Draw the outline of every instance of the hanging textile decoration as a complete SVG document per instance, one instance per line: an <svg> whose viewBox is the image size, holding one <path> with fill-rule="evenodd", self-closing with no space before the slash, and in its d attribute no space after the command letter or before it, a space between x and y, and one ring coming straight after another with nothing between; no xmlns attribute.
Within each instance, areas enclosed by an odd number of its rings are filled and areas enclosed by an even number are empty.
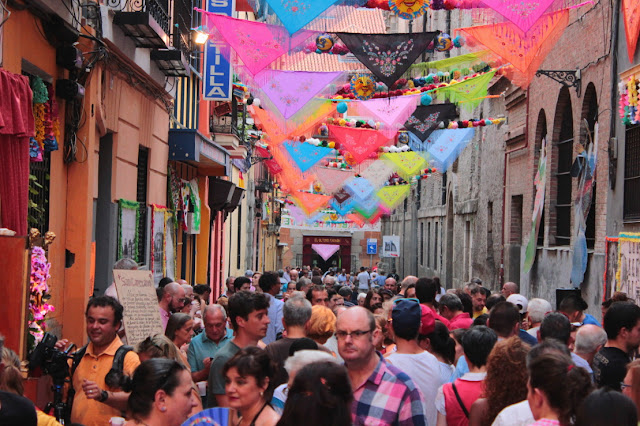
<svg viewBox="0 0 640 426"><path fill-rule="evenodd" d="M350 80L350 87L351 91L357 99L362 100L366 100L370 99L374 96L376 87L375 82L370 74L366 73L356 73Z"/></svg>
<svg viewBox="0 0 640 426"><path fill-rule="evenodd" d="M325 207L328 203L331 198L331 196L300 191L297 191L291 194L293 198L297 201L298 206L308 215L312 214L321 208Z"/></svg>
<svg viewBox="0 0 640 426"><path fill-rule="evenodd" d="M391 185L385 186L378 190L376 194L383 204L390 209L394 209L409 195L410 189L410 185L405 184L403 185Z"/></svg>
<svg viewBox="0 0 640 426"><path fill-rule="evenodd" d="M633 63L635 53L638 39L640 32L640 8L636 0L622 0L622 5L625 24L625 33L626 37L628 54L630 63Z"/></svg>
<svg viewBox="0 0 640 426"><path fill-rule="evenodd" d="M272 175L276 175L280 173L282 169L276 161L272 159L267 159L269 160L264 160L264 164ZM271 158L271 153L266 149L256 146L256 152L260 157L265 158Z"/></svg>
<svg viewBox="0 0 640 426"><path fill-rule="evenodd" d="M303 107L317 94L342 74L342 72L316 72L294 71L264 70L255 76L255 81L273 104L283 116L287 119L291 117Z"/></svg>
<svg viewBox="0 0 640 426"><path fill-rule="evenodd" d="M437 90L437 94L439 99L445 98L454 103L460 103L460 107L471 110L477 107L487 95L488 86L496 71L492 71L470 79L457 83L455 83Z"/></svg>
<svg viewBox="0 0 640 426"><path fill-rule="evenodd" d="M483 3L510 21L523 32L527 32L542 16L549 8L555 0L537 0L533 2L527 2L520 0L482 0Z"/></svg>
<svg viewBox="0 0 640 426"><path fill-rule="evenodd" d="M360 203L368 200L370 196L374 193L375 189L367 179L360 177L355 177L344 185L344 187L356 200L356 202Z"/></svg>
<svg viewBox="0 0 640 426"><path fill-rule="evenodd" d="M205 25L210 29L216 29L214 36L220 36L231 46L246 68L253 76L278 58L295 48L317 33L313 31L300 31L291 37L282 26L274 25L234 18L197 9L202 12L205 19Z"/></svg>
<svg viewBox="0 0 640 426"><path fill-rule="evenodd" d="M357 102L357 107L361 115L366 115L371 116L384 124L380 130L386 136L391 138L397 133L398 129L408 118L415 111L417 106L415 97L409 96L400 96L402 97L372 99L367 101Z"/></svg>
<svg viewBox="0 0 640 426"><path fill-rule="evenodd" d="M361 228L365 225L365 221L363 217L361 215L354 213L346 215L347 219L353 222L359 226Z"/></svg>
<svg viewBox="0 0 640 426"><path fill-rule="evenodd" d="M423 142L438 126L441 121L452 120L457 117L456 105L450 103L444 104L434 104L426 106L419 106L406 121L404 127L416 136Z"/></svg>
<svg viewBox="0 0 640 426"><path fill-rule="evenodd" d="M575 167L578 177L577 197L574 201L574 234L575 240L573 250L572 272L571 270L570 280L574 288L579 288L583 281L588 262L588 258L586 234L586 224L589 212L592 205L592 200L597 168L598 140L598 134L599 126L597 121L593 131L593 140L591 132L587 132L587 137L588 143L587 150L583 150L576 159L572 168L572 175ZM580 144L579 148L583 148Z"/></svg>
<svg viewBox="0 0 640 426"><path fill-rule="evenodd" d="M252 106L251 114L254 118L257 124L259 124L267 135L269 145L278 145L287 138L287 134L285 130L281 128L278 122L274 119L273 115L266 110L258 107Z"/></svg>
<svg viewBox="0 0 640 426"><path fill-rule="evenodd" d="M330 205L336 212L342 216L348 215L347 214L351 211L352 211L354 204L355 204L353 198L348 198L348 199L341 203L338 202L335 198L331 200Z"/></svg>
<svg viewBox="0 0 640 426"><path fill-rule="evenodd" d="M358 212L364 217L368 219L372 217L379 209L380 205L379 201L376 197L372 197L372 198L358 202L354 206L354 211Z"/></svg>
<svg viewBox="0 0 640 426"><path fill-rule="evenodd" d="M374 34L336 33L355 56L361 62L381 81L390 89L394 84L426 49L439 33L439 31L410 34Z"/></svg>
<svg viewBox="0 0 640 426"><path fill-rule="evenodd" d="M331 148L316 146L309 143L292 141L285 141L283 145L298 168L304 173L333 151Z"/></svg>
<svg viewBox="0 0 640 426"><path fill-rule="evenodd" d="M264 109L255 106L251 107L250 112L258 124L262 126L264 131L268 136L268 141L270 145L278 145L290 136L297 136L302 135L315 128L319 122L323 121L328 115L335 113L336 105L330 102L324 102L312 112L308 114L306 120L297 126L289 126L293 123L290 121L284 121L284 123L271 113Z"/></svg>
<svg viewBox="0 0 640 426"><path fill-rule="evenodd" d="M547 159L547 143L546 138L543 138L541 147L538 167L534 182L536 189L532 219L531 231L529 235L529 240L526 246L523 270L525 274L529 273L536 257L538 237L544 205L546 181Z"/></svg>
<svg viewBox="0 0 640 426"><path fill-rule="evenodd" d="M417 152L424 158L428 160L428 150L442 133L445 130L439 129L432 132L425 140L421 140L416 136L412 133L409 133L409 142L408 144L412 151Z"/></svg>
<svg viewBox="0 0 640 426"><path fill-rule="evenodd" d="M340 245L336 244L312 244L311 247L317 254L321 256L324 261L328 260L340 249Z"/></svg>
<svg viewBox="0 0 640 426"><path fill-rule="evenodd" d="M387 162L380 160L376 160L360 173L360 176L368 180L375 189L378 189L384 185L388 181L389 177L394 173L393 168L389 166Z"/></svg>
<svg viewBox="0 0 640 426"><path fill-rule="evenodd" d="M336 139L342 149L347 151L352 155L355 162L360 163L366 159L372 154L376 152L379 148L389 142L389 138L377 131L365 129L353 128L330 125L329 129L331 137Z"/></svg>
<svg viewBox="0 0 640 426"><path fill-rule="evenodd" d="M341 204L345 202L351 198L351 194L348 192L343 188L334 194L334 198L337 203Z"/></svg>
<svg viewBox="0 0 640 426"><path fill-rule="evenodd" d="M138 202L120 199L118 201L118 241L117 252L118 258L127 257L140 262L138 250L138 246L140 213L140 205Z"/></svg>
<svg viewBox="0 0 640 426"><path fill-rule="evenodd" d="M446 171L457 158L468 143L472 139L475 132L475 128L467 128L463 129L447 129L442 131L438 138L430 147L428 151L430 155L430 164L435 167L441 172Z"/></svg>
<svg viewBox="0 0 640 426"><path fill-rule="evenodd" d="M427 166L425 159L416 152L408 151L410 152L390 153L386 153L381 156L381 159L388 162L402 178L408 181L414 176L415 176L421 173L419 172Z"/></svg>
<svg viewBox="0 0 640 426"><path fill-rule="evenodd" d="M320 14L334 4L338 0L266 0L268 4L273 10L289 33L293 34L297 31L316 18Z"/></svg>
<svg viewBox="0 0 640 426"><path fill-rule="evenodd" d="M406 19L414 19L424 14L428 10L430 5L430 1L426 0L413 0L409 1L405 0L389 0L389 9L396 15L401 18Z"/></svg>
<svg viewBox="0 0 640 426"><path fill-rule="evenodd" d="M513 65L517 72L512 81L522 87L527 87L534 75L551 49L557 42L568 23L569 17L569 9L564 9L557 12L544 16L525 34L512 24L507 23L470 27L460 29L483 45L494 53Z"/></svg>
<svg viewBox="0 0 640 426"><path fill-rule="evenodd" d="M345 181L354 175L353 171L348 171L335 168L321 167L314 168L314 173L319 182L321 183L325 193L332 194L339 190L343 185Z"/></svg>
<svg viewBox="0 0 640 426"><path fill-rule="evenodd" d="M488 50L481 50L483 51L474 52L444 59L435 61L424 62L412 65L409 71L415 71L423 74L427 73L430 69L447 70L453 67L459 68L464 66L468 67L472 64L487 60L491 56L491 52Z"/></svg>

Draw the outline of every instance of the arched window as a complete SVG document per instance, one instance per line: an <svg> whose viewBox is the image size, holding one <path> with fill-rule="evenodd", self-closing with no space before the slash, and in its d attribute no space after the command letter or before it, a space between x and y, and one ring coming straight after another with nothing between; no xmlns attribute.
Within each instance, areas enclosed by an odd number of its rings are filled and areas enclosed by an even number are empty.
<svg viewBox="0 0 640 426"><path fill-rule="evenodd" d="M570 96L568 88L563 87L560 92L556 109L554 124L554 140L555 188L551 188L551 194L555 193L555 212L549 212L555 216L551 229L555 231L549 237L549 243L558 246L570 245L571 237L572 178L571 171L573 160L573 146L574 138L572 108Z"/></svg>
<svg viewBox="0 0 640 426"><path fill-rule="evenodd" d="M582 110L581 135L581 141L586 149L588 149L588 138L586 130L591 134L591 137L595 140L594 130L598 117L598 103L596 91L593 83L589 83L585 92L585 96ZM595 244L596 212L596 192L597 176L593 182L589 212L586 221L585 235L588 248L593 248ZM586 119L586 129L584 121ZM599 176L603 176L601 173Z"/></svg>
<svg viewBox="0 0 640 426"><path fill-rule="evenodd" d="M538 170L539 161L541 154L542 140L547 137L547 125L546 114L543 108L539 112L536 127L534 150L533 177L534 181ZM539 227L537 242L537 246L544 246L545 220L545 210L543 209ZM536 196L536 187L534 182L532 194L532 203L534 209L535 207L534 203ZM547 142L547 150L550 146Z"/></svg>

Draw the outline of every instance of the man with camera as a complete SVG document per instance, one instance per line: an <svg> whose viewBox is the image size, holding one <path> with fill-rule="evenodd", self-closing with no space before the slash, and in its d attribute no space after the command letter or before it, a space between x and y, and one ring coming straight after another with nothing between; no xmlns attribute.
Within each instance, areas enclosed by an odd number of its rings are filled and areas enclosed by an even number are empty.
<svg viewBox="0 0 640 426"><path fill-rule="evenodd" d="M123 315L123 308L121 304L110 296L99 296L89 300L85 314L86 320L86 326L89 342L81 358L74 360L74 366L71 373L71 387L70 392L75 392L72 406L70 419L72 423L78 423L87 426L95 426L108 424L111 417L118 416L125 410L129 394L119 390L118 383L118 375L132 376L134 371L140 363L138 356L134 351L127 352L122 363L122 371L115 371L114 380L108 380L111 386L107 385L106 378L114 366L114 358L118 350L123 344L117 334L121 324ZM61 351L70 343L64 339L57 342L55 347Z"/></svg>

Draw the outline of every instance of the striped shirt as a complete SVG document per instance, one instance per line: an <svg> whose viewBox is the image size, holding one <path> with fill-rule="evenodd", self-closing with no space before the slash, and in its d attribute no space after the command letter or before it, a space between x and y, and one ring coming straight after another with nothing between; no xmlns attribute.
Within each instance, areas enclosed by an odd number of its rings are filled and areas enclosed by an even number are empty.
<svg viewBox="0 0 640 426"><path fill-rule="evenodd" d="M387 362L378 354L380 361L369 378L354 391L354 400L352 404L352 421L354 425L427 425L424 410L424 400L423 395L410 379L408 375Z"/></svg>

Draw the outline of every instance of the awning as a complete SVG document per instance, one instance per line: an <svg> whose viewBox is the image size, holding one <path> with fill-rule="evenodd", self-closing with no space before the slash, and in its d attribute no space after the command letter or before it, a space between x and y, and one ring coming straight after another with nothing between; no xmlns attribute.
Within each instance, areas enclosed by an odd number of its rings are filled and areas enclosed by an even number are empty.
<svg viewBox="0 0 640 426"><path fill-rule="evenodd" d="M190 163L198 168L200 172L205 175L214 176L228 175L230 167L230 155L226 150L194 129L173 129L169 131L169 159L175 161L182 161Z"/></svg>

